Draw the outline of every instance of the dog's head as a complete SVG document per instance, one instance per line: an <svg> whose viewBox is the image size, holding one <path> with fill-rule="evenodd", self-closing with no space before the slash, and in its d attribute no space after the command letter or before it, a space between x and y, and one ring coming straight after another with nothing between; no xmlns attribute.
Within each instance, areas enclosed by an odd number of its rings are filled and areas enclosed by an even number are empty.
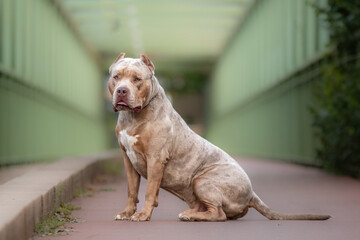
<svg viewBox="0 0 360 240"><path fill-rule="evenodd" d="M110 75L108 83L108 87L111 95L112 95L112 103L115 112L120 111L132 111L136 113L140 112L149 102L153 96L155 91L154 80L155 82L154 72L155 68L153 64L145 55L141 55L139 59L125 58L124 59L125 53L121 53L116 59L114 63L110 66L109 71Z"/></svg>

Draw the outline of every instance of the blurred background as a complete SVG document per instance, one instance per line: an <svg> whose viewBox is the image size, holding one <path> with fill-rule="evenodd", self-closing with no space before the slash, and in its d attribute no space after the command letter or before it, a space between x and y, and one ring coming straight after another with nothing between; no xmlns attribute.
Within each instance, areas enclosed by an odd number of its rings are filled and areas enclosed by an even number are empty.
<svg viewBox="0 0 360 240"><path fill-rule="evenodd" d="M116 116L107 100L106 84L108 68L120 52L126 52L126 57L139 57L139 53L144 53L154 62L156 75L169 94L175 108L194 130L232 155L272 159L324 167L330 170L349 174L356 177L360 177L359 82L359 1L320 0L134 0L0 0L0 166L53 161L65 156L86 155L118 147L114 135Z"/></svg>

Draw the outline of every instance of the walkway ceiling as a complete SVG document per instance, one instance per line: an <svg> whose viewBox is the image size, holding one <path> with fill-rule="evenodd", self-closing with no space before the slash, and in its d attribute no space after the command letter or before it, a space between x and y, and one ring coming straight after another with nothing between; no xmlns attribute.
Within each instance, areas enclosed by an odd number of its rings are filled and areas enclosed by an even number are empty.
<svg viewBox="0 0 360 240"><path fill-rule="evenodd" d="M184 0L180 1L170 0L57 0L80 35L100 56L104 65L104 69L109 66L120 52L126 52L128 57L137 57L141 53L146 53L154 62L157 70L162 72L191 71L207 71L220 55L227 43L233 35L236 29L252 4L255 0Z"/></svg>

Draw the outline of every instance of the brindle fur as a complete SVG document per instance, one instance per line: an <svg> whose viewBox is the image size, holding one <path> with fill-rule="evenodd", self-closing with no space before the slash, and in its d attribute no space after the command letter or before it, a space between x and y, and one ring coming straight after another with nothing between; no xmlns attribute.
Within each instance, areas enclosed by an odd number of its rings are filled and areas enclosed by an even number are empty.
<svg viewBox="0 0 360 240"><path fill-rule="evenodd" d="M173 108L164 91L154 74L155 67L149 59L143 55L138 59L124 58L125 53L121 53L110 68L109 90L113 98L114 110L119 111L116 133L120 145L124 153L124 163L127 175L128 187L128 200L125 209L116 215L116 219L120 220L143 221L150 220L153 209L158 205L158 195L160 187L174 194L187 203L190 208L179 214L179 218L184 221L221 221L243 217L247 212L249 207L253 207L266 217L270 219L325 220L331 216L325 215L299 214L301 215L280 214L268 208L254 192L247 174L233 158L217 147L193 132ZM140 176L147 179L145 202L144 207L140 212L136 212L136 206L138 202L138 195ZM117 93L119 88L127 88L126 98ZM127 103L128 107L117 105L120 100ZM141 111L133 111L137 106Z"/></svg>

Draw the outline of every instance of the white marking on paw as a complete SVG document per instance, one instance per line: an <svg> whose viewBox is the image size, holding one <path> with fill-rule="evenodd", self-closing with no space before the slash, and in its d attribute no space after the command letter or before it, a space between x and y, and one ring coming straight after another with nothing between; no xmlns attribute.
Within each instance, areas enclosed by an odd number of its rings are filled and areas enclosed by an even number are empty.
<svg viewBox="0 0 360 240"><path fill-rule="evenodd" d="M115 216L114 219L115 220L127 220L129 219L125 216L122 216L122 218L120 214L119 214Z"/></svg>
<svg viewBox="0 0 360 240"><path fill-rule="evenodd" d="M184 215L181 213L178 215L178 218L182 221L190 221L190 218L188 216Z"/></svg>

